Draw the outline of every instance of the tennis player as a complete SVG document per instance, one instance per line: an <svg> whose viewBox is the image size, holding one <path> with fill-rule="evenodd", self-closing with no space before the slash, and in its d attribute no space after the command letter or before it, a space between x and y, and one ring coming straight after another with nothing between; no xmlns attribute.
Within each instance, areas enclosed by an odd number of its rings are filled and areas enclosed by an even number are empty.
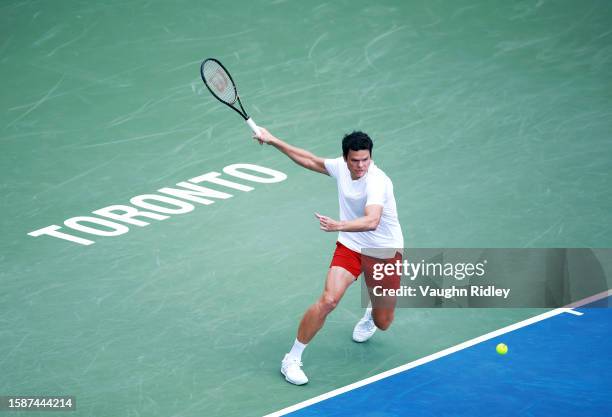
<svg viewBox="0 0 612 417"><path fill-rule="evenodd" d="M343 156L333 159L324 159L287 143L274 136L264 128L260 128L261 132L253 138L275 147L299 165L310 170L336 178L339 200L340 216L338 220L316 213L321 230L328 232L339 232L335 251L328 271L323 293L316 302L307 309L299 325L297 336L291 349L282 360L281 372L289 383L300 385L307 383L308 379L302 369L301 356L307 345L322 327L326 318L334 309L350 285L364 272L372 307L368 308L354 328L353 341L364 342L373 336L377 328L387 330L394 319L395 297L381 295L375 296L372 288L378 285L384 288L399 288L399 276L391 274L378 281L372 278L373 264L377 262L394 262L401 259L401 249L403 245L403 237L397 214L392 182L371 160L373 144L369 136L362 132L354 132L345 136L342 141ZM380 252L374 257L364 254L367 249L376 249ZM380 250L387 253L381 255Z"/></svg>

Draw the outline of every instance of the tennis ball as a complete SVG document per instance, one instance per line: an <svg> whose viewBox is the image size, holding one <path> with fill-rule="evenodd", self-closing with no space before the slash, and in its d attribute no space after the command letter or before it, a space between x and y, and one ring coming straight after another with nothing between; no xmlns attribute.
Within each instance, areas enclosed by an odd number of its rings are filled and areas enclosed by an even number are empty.
<svg viewBox="0 0 612 417"><path fill-rule="evenodd" d="M507 345L503 343L499 343L496 347L497 354L504 355L508 352L508 348Z"/></svg>

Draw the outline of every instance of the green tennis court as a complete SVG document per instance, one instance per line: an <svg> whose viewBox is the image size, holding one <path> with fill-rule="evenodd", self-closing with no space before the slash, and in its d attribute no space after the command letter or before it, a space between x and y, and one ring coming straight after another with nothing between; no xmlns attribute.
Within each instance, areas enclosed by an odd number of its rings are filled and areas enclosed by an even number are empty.
<svg viewBox="0 0 612 417"><path fill-rule="evenodd" d="M612 243L612 72L612 7L608 1L335 1L132 1L6 0L0 7L0 146L2 223L0 265L0 395L67 395L76 397L77 410L57 416L257 416L273 412L541 313L535 309L398 309L392 329L363 346L351 342L351 329L362 313L359 286L352 287L304 355L311 383L300 388L287 384L279 373L280 361L292 342L302 313L321 292L337 235L321 232L313 213L338 215L335 181L302 169L271 147L257 145L240 117L214 100L200 80L199 65L204 58L217 57L231 70L245 106L255 120L288 142L326 157L339 157L341 136L358 128L374 139L373 159L393 180L406 247L522 248L609 247ZM205 175L208 181L199 184L226 194L180 208L150 196L172 196L159 191ZM115 205L136 207L145 200L168 210L140 225L113 220L93 212ZM73 240L47 234L28 235L54 225ZM243 185L242 189L212 182L215 177ZM6 416L40 415L36 412L6 412ZM243 163L269 170L248 170ZM245 172L261 180L245 179Z"/></svg>

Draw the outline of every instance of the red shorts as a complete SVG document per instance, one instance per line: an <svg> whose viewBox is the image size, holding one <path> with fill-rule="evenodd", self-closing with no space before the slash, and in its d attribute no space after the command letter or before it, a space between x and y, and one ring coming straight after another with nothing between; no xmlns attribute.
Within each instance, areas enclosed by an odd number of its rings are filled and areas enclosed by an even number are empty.
<svg viewBox="0 0 612 417"><path fill-rule="evenodd" d="M347 270L357 279L359 275L363 272L366 281L366 285L370 288L377 286L381 286L386 289L398 289L400 286L400 273L394 268L383 269L385 264L394 264L402 261L402 253L396 252L395 257L388 259L380 259L364 255L350 249L339 242L336 242L336 248L330 266L338 266Z"/></svg>

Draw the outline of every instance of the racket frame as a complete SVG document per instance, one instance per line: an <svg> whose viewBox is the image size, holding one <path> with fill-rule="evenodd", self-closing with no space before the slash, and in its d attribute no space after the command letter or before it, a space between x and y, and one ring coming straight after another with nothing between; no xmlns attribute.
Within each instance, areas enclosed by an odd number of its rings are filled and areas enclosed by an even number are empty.
<svg viewBox="0 0 612 417"><path fill-rule="evenodd" d="M254 132L259 133L256 125L248 115L245 110L241 102L237 87L231 75L221 62L214 58L208 58L203 61L201 65L200 70L201 77L206 87L217 100L226 105L238 113L249 125ZM212 89L208 84L205 77L204 72L204 66L207 61L212 61L219 65L222 68L232 84L236 93L236 101L232 104L228 103L222 100ZM240 110L233 106L236 102L240 105Z"/></svg>

